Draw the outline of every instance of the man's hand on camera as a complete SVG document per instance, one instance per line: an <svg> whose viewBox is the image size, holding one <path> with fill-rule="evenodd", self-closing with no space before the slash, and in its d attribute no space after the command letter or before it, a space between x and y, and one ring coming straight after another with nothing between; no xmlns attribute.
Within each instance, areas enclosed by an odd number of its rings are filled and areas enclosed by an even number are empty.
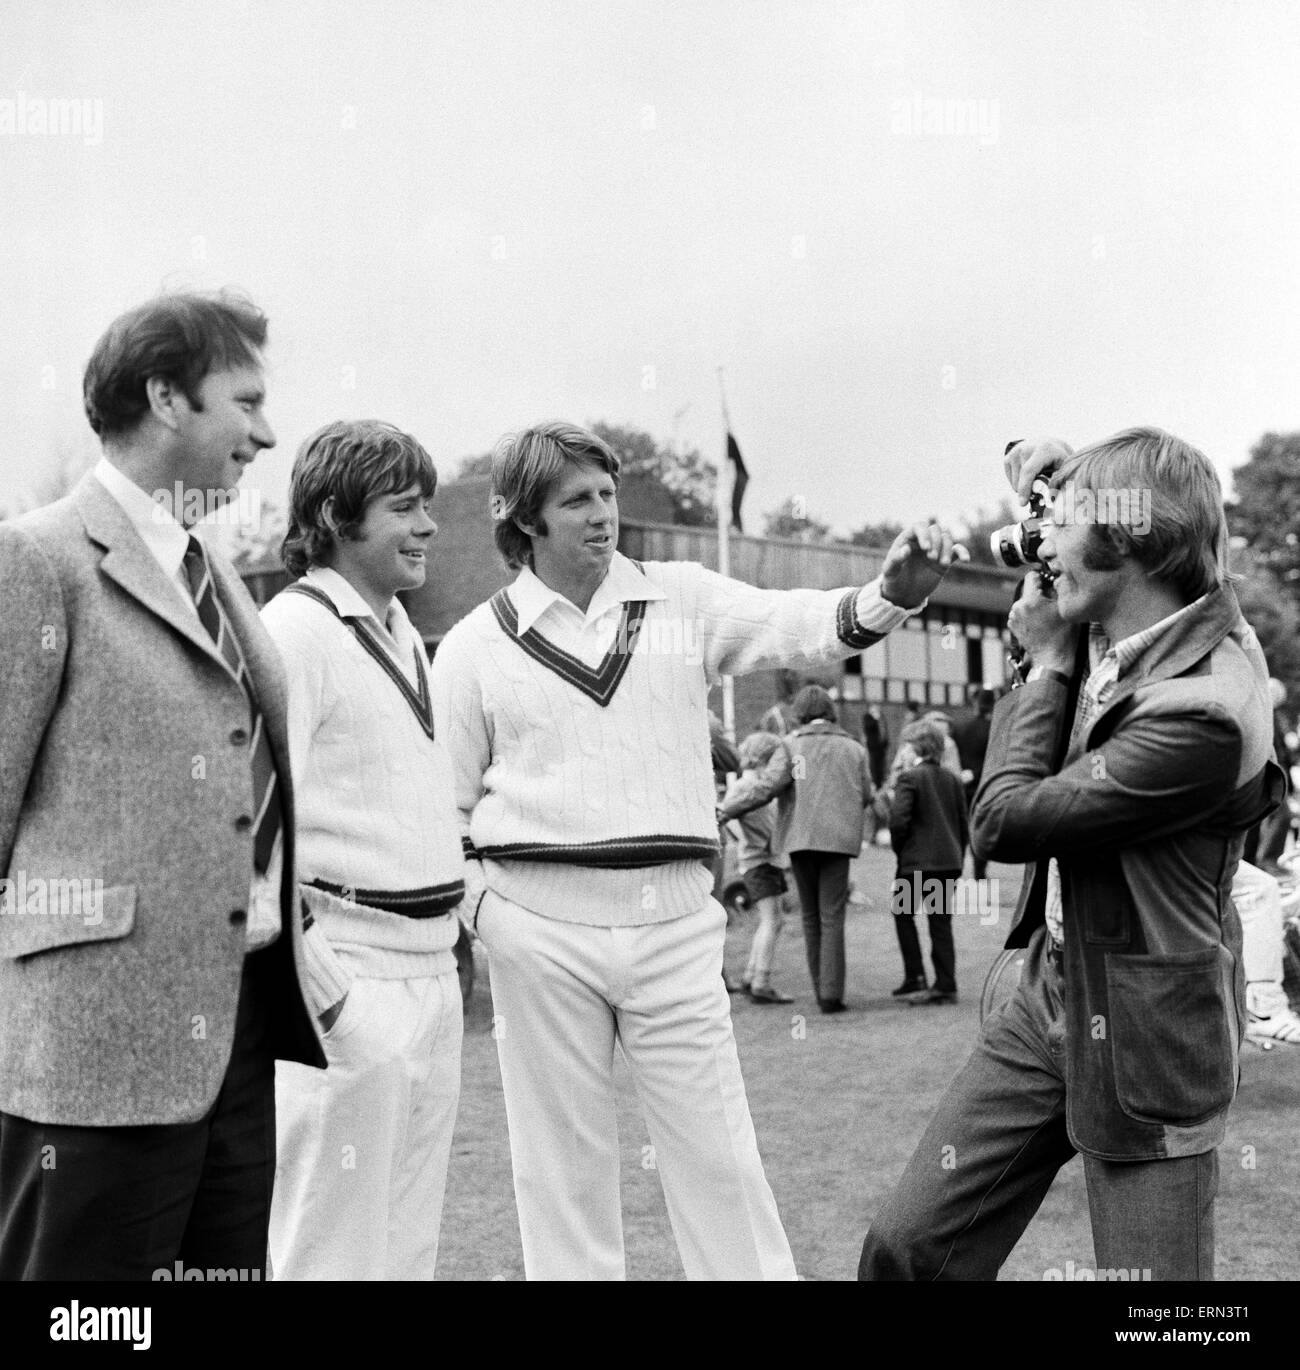
<svg viewBox="0 0 1300 1370"><path fill-rule="evenodd" d="M1009 482L1015 490L1020 504L1028 504L1033 481L1045 472L1055 469L1067 458L1073 455L1073 449L1063 441L1055 439L1020 440L1004 457L1004 468Z"/></svg>
<svg viewBox="0 0 1300 1370"><path fill-rule="evenodd" d="M963 545L954 542L953 535L935 522L916 524L898 535L887 554L881 570L881 592L884 599L898 607L911 609L920 605L936 588L954 561L970 561L969 553Z"/></svg>
<svg viewBox="0 0 1300 1370"><path fill-rule="evenodd" d="M1055 598L1045 594L1041 574L1032 570L1026 577L1024 592L1012 607L1008 620L1010 629L1025 650L1031 666L1061 672L1068 677L1073 670L1078 626L1061 618Z"/></svg>

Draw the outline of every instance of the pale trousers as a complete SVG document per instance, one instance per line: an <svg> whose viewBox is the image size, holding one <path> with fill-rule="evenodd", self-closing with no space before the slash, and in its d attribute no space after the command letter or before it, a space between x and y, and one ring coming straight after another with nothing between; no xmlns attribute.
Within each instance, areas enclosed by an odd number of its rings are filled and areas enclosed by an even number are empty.
<svg viewBox="0 0 1300 1370"><path fill-rule="evenodd" d="M713 899L697 913L665 923L615 928L585 926L541 917L489 891L480 907L477 928L489 954L494 1021L508 1121L526 1276L530 1279L617 1280L625 1278L613 1058L616 1041L621 1047L636 1087L683 1267L689 1279L743 1280L796 1279L793 1260L759 1156L739 1064L722 970L726 914Z"/></svg>
<svg viewBox="0 0 1300 1370"><path fill-rule="evenodd" d="M1281 984L1284 978L1283 923L1280 886L1276 879L1243 860L1239 865L1232 889L1232 896L1240 918L1243 934L1242 963L1247 982L1269 981Z"/></svg>
<svg viewBox="0 0 1300 1370"><path fill-rule="evenodd" d="M270 1220L270 1249L273 1278L295 1280L433 1280L448 1164L459 1096L463 1015L458 978L454 970L438 976L400 979L356 977L340 1016L324 1038L328 1068L320 1071L294 1062L276 1062L277 1166Z"/></svg>

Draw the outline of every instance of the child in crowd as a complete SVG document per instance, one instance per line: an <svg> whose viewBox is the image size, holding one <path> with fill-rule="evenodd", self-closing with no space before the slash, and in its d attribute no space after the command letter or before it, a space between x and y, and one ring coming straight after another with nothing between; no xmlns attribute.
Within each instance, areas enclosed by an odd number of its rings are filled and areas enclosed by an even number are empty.
<svg viewBox="0 0 1300 1370"><path fill-rule="evenodd" d="M900 739L900 750L909 747L917 762L897 775L890 811L890 835L897 862L892 909L904 967L904 981L894 992L896 997L917 996L924 1003L943 1004L956 1002L955 955L949 900L956 880L960 877L969 836L965 797L961 779L943 765L945 737L935 725L925 721L907 726ZM915 916L921 909L927 913L935 984L927 987Z"/></svg>
<svg viewBox="0 0 1300 1370"><path fill-rule="evenodd" d="M776 816L775 799L732 820L733 830L739 830L738 866L751 907L757 918L748 963L740 986L755 1003L792 1003L792 998L772 986L772 972L776 946L782 923L782 901L788 887L785 873L789 867L788 857L773 845ZM738 750L744 775L731 783L726 794L728 800L743 790L745 778L762 770L776 750L784 745L779 735L761 730L746 737Z"/></svg>

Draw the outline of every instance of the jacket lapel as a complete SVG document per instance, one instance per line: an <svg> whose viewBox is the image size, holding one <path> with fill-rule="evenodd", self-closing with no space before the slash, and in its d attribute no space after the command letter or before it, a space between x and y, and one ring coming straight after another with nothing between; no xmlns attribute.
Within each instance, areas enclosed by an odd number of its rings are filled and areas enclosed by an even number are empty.
<svg viewBox="0 0 1300 1370"><path fill-rule="evenodd" d="M1103 709L1090 721L1083 742L1086 750L1099 725L1141 687L1156 681L1174 678L1188 670L1207 655L1226 637L1238 629L1246 627L1235 593L1227 584L1212 592L1202 610L1189 617L1181 627L1173 625L1118 683Z"/></svg>
<svg viewBox="0 0 1300 1370"><path fill-rule="evenodd" d="M135 599L229 672L229 667L197 616L188 612L178 598L178 594L118 503L92 474L87 474L75 489L73 496L90 540L106 550L99 567L101 571Z"/></svg>

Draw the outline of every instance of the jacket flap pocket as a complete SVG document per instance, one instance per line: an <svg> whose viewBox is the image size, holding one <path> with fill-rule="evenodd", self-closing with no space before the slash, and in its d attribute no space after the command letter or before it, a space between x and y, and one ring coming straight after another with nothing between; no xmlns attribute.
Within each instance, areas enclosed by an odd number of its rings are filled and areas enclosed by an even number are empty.
<svg viewBox="0 0 1300 1370"><path fill-rule="evenodd" d="M135 885L104 887L102 881L18 876L0 882L0 956L13 959L61 947L120 938L130 932L134 924L137 890Z"/></svg>
<svg viewBox="0 0 1300 1370"><path fill-rule="evenodd" d="M1216 945L1191 952L1156 955L1108 955L1105 964L1116 1091L1122 1110L1138 1121L1192 1125L1227 1107L1234 1094L1236 1070L1229 1020L1233 1010L1224 985L1223 951Z"/></svg>

